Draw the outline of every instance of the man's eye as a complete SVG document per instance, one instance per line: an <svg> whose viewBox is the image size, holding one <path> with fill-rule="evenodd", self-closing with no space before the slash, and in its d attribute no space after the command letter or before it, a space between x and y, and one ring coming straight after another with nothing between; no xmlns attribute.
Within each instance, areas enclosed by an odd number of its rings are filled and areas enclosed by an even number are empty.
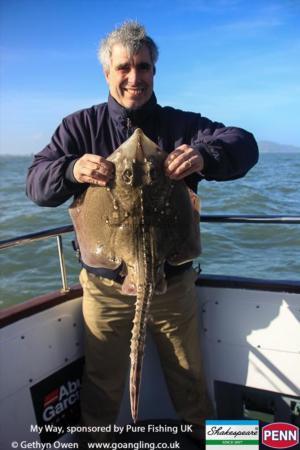
<svg viewBox="0 0 300 450"><path fill-rule="evenodd" d="M150 66L151 68L150 64L146 63L143 63L139 64L139 69L145 71L146 71L150 70Z"/></svg>
<svg viewBox="0 0 300 450"><path fill-rule="evenodd" d="M126 72L130 70L129 66L120 66L116 69L121 72Z"/></svg>

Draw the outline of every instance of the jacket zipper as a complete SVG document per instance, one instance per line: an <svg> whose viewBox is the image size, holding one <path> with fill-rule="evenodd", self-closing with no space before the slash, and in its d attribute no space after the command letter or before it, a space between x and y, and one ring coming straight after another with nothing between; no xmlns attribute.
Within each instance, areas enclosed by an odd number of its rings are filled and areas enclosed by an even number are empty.
<svg viewBox="0 0 300 450"><path fill-rule="evenodd" d="M133 133L133 128L131 120L128 116L127 118L126 124L127 130L127 140Z"/></svg>

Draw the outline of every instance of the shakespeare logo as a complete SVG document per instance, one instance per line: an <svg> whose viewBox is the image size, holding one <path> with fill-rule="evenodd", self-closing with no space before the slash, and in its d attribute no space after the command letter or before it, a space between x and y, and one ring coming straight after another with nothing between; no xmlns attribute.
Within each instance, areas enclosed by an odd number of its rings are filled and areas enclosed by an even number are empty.
<svg viewBox="0 0 300 450"><path fill-rule="evenodd" d="M237 449L240 445L243 449L246 444L248 450L258 450L259 446L259 422L256 420L206 420L206 448L219 448L224 446L224 449L228 450L232 448Z"/></svg>
<svg viewBox="0 0 300 450"><path fill-rule="evenodd" d="M296 446L299 442L299 428L296 426L288 423L280 422L269 424L262 428L262 443L267 446L272 448L279 449L284 449Z"/></svg>
<svg viewBox="0 0 300 450"><path fill-rule="evenodd" d="M53 442L57 437L57 433L49 430L56 430L59 425L64 429L69 425L77 422L80 414L79 407L79 399L83 360L81 359L72 363L38 383L31 388L31 392L36 418L36 422L38 426L42 427L41 440L44 442ZM52 428L50 425L54 425Z"/></svg>

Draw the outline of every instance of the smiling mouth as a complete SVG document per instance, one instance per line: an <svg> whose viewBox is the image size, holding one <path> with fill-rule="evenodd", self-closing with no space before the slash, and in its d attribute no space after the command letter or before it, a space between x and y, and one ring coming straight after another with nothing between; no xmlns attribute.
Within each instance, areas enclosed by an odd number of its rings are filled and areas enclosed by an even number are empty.
<svg viewBox="0 0 300 450"><path fill-rule="evenodd" d="M141 95L144 93L145 89L146 88L142 88L138 87L140 88L123 88L124 90L125 91L132 95L136 96Z"/></svg>

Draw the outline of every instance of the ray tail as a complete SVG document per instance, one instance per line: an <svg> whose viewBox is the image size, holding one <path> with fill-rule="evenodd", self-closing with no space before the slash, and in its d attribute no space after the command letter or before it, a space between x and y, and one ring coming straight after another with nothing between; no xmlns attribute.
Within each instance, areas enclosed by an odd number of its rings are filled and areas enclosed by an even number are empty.
<svg viewBox="0 0 300 450"><path fill-rule="evenodd" d="M138 244L138 275L137 298L135 308L135 313L132 330L130 358L131 362L130 373L130 387L129 385L130 394L131 412L134 423L137 421L142 368L144 353L146 334L146 329L149 313L149 309L154 290L153 252L153 237L150 230L146 230L144 220L142 220L140 238ZM141 208L143 213L143 193L141 193Z"/></svg>
<svg viewBox="0 0 300 450"><path fill-rule="evenodd" d="M132 330L131 347L131 352L130 357L131 361L130 374L130 397L132 420L136 423L138 415L138 411L140 388L144 353L146 333L146 327L150 303L153 293L153 288L151 284L147 286L141 286L140 293L138 292L136 304L136 309L133 328Z"/></svg>

